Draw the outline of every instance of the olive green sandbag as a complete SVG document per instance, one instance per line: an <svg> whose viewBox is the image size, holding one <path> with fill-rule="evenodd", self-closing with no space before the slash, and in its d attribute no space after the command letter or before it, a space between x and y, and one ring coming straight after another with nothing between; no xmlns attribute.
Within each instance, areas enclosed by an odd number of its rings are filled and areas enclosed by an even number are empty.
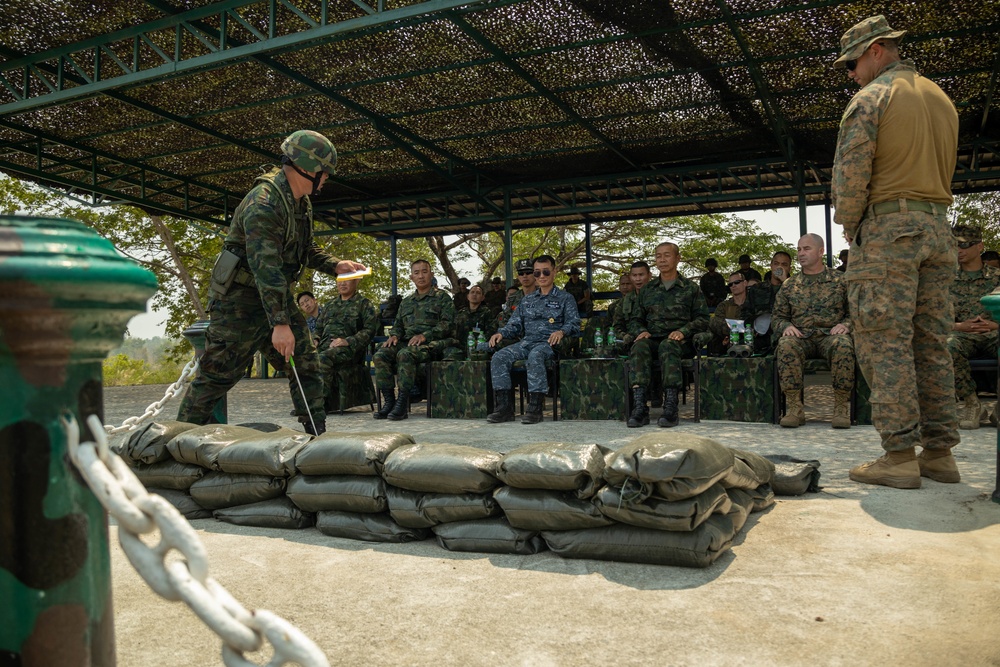
<svg viewBox="0 0 1000 667"><path fill-rule="evenodd" d="M734 448L730 448L734 456L734 466L722 481L723 486L727 488L738 488L747 490L755 489L761 485L770 483L775 473L775 464L761 455L747 451Z"/></svg>
<svg viewBox="0 0 1000 667"><path fill-rule="evenodd" d="M206 474L206 469L197 465L170 460L152 464L137 464L132 470L147 489L152 487L182 491L187 491L192 485Z"/></svg>
<svg viewBox="0 0 1000 667"><path fill-rule="evenodd" d="M752 492L742 489L733 488L726 491L732 502L731 508L728 515L732 520L736 534L742 529L754 507L754 498Z"/></svg>
<svg viewBox="0 0 1000 667"><path fill-rule="evenodd" d="M420 493L390 486L386 486L386 497L390 515L399 525L414 528L428 528L440 523L484 519L502 514L501 510L491 494L446 494Z"/></svg>
<svg viewBox="0 0 1000 667"><path fill-rule="evenodd" d="M140 463L150 464L173 459L167 448L168 442L181 433L196 428L196 424L178 421L163 421L146 424L130 434L125 450L129 460Z"/></svg>
<svg viewBox="0 0 1000 667"><path fill-rule="evenodd" d="M388 514L373 514L330 511L317 512L316 527L324 535L374 542L386 542L399 543L423 540L430 536L430 531L424 528L409 528L398 525Z"/></svg>
<svg viewBox="0 0 1000 667"><path fill-rule="evenodd" d="M656 496L668 500L680 500L697 495L725 477L733 467L734 456L732 451L714 440L686 433L671 433L656 432L637 438L627 445L607 455L604 477L609 484L624 489L625 495L640 500L650 496Z"/></svg>
<svg viewBox="0 0 1000 667"><path fill-rule="evenodd" d="M775 504L775 493L769 484L764 484L755 489L745 490L752 498L753 502L753 506L750 511L753 513L765 510Z"/></svg>
<svg viewBox="0 0 1000 667"><path fill-rule="evenodd" d="M178 434L168 442L167 447L171 455L176 461L199 465L207 469L218 470L217 461L220 452L227 447L242 440L254 438L260 435L259 431L249 428L238 426L218 424L209 424L191 429Z"/></svg>
<svg viewBox="0 0 1000 667"><path fill-rule="evenodd" d="M819 485L820 477L820 462L816 460L804 460L785 455L772 455L765 455L765 457L775 464L775 473L771 482L771 487L776 495L789 496L801 495L810 492L817 492L821 489Z"/></svg>
<svg viewBox="0 0 1000 667"><path fill-rule="evenodd" d="M603 473L605 466L605 456L611 451L607 448L596 444L572 444L556 442L543 442L519 447L503 456L496 473L498 478L509 486L524 489L540 489L575 492L580 498L591 498L603 483Z"/></svg>
<svg viewBox="0 0 1000 667"><path fill-rule="evenodd" d="M148 492L162 497L172 505L188 520L199 519L212 518L212 511L201 506L188 494L182 491L160 488L148 488Z"/></svg>
<svg viewBox="0 0 1000 667"><path fill-rule="evenodd" d="M721 483L716 483L698 495L681 500L670 501L652 496L640 502L631 502L624 499L619 488L604 486L595 498L595 504L604 515L613 520L635 526L659 530L676 531L692 531L702 524L713 514L725 514L730 511L732 503Z"/></svg>
<svg viewBox="0 0 1000 667"><path fill-rule="evenodd" d="M413 438L408 434L389 432L369 433L327 432L315 438L298 452L295 461L295 465L299 472L305 475L351 475L374 476L380 474L386 459L396 448L414 443Z"/></svg>
<svg viewBox="0 0 1000 667"><path fill-rule="evenodd" d="M542 536L551 550L562 557L591 559L689 567L707 567L729 549L736 530L731 516L718 514L712 516L695 530L685 532L656 530L617 523L607 527L569 531L543 531Z"/></svg>
<svg viewBox="0 0 1000 667"><path fill-rule="evenodd" d="M494 490L494 496L511 526L527 530L567 530L589 528L611 525L613 521L602 514L592 499L582 499L570 492L535 489L521 489L508 486L504 486Z"/></svg>
<svg viewBox="0 0 1000 667"><path fill-rule="evenodd" d="M500 484L495 474L502 455L497 452L468 446L448 444L413 444L396 449L387 457L381 476L391 485L407 490L430 493L456 494L473 493L480 494L487 493Z"/></svg>
<svg viewBox="0 0 1000 667"><path fill-rule="evenodd" d="M254 503L215 510L213 514L217 520L238 525L267 528L300 529L311 527L316 522L313 514L304 512L294 505L288 498L279 497Z"/></svg>
<svg viewBox="0 0 1000 667"><path fill-rule="evenodd" d="M434 526L432 529L440 546L450 551L529 555L536 554L546 549L545 542L537 531L525 530L512 527L504 517L490 519L444 523Z"/></svg>
<svg viewBox="0 0 1000 667"><path fill-rule="evenodd" d="M329 510L362 513L384 513L387 509L385 482L380 477L349 475L298 475L288 480L286 494L291 501L302 510L310 512Z"/></svg>
<svg viewBox="0 0 1000 667"><path fill-rule="evenodd" d="M258 433L253 437L240 440L222 449L217 455L217 465L220 471L237 474L254 474L278 477L290 477L296 474L295 461L296 454L313 439L312 435L289 429L283 429L268 433Z"/></svg>
<svg viewBox="0 0 1000 667"><path fill-rule="evenodd" d="M286 479L261 475L246 475L217 472L210 472L190 487L190 494L200 505L213 510L252 503L277 497L284 494Z"/></svg>

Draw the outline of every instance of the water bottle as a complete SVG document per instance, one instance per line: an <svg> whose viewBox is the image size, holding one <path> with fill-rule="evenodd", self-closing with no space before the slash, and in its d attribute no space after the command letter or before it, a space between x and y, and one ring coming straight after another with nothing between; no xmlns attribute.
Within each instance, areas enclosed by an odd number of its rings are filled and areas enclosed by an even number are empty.
<svg viewBox="0 0 1000 667"><path fill-rule="evenodd" d="M614 327L610 327L607 333L606 342L606 347L613 347L616 343L616 333Z"/></svg>
<svg viewBox="0 0 1000 667"><path fill-rule="evenodd" d="M730 327L730 343L735 346L740 344L740 335L735 327Z"/></svg>
<svg viewBox="0 0 1000 667"><path fill-rule="evenodd" d="M595 348L599 348L603 347L604 340L602 330L599 326L595 331L594 340L594 344Z"/></svg>
<svg viewBox="0 0 1000 667"><path fill-rule="evenodd" d="M483 332L481 331L480 330L478 337L478 344L480 345L484 345L486 344L486 340Z"/></svg>
<svg viewBox="0 0 1000 667"><path fill-rule="evenodd" d="M752 326L747 326L744 333L744 343L752 349L754 343L753 338L753 330Z"/></svg>
<svg viewBox="0 0 1000 667"><path fill-rule="evenodd" d="M468 358L471 359L476 346L476 337L474 332L470 331L467 338L467 346Z"/></svg>

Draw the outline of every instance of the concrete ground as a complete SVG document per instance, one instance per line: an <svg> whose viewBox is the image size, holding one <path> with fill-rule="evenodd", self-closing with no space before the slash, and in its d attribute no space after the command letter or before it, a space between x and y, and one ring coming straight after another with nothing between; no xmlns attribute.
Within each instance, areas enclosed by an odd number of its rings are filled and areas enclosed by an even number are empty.
<svg viewBox="0 0 1000 667"><path fill-rule="evenodd" d="M811 387L806 395L808 424L795 430L760 424L682 421L678 429L761 453L783 453L822 461L822 493L780 498L772 509L752 516L729 552L705 570L561 558L549 552L528 556L451 553L429 541L405 544L377 544L327 537L314 530L251 529L206 519L192 522L209 551L210 573L247 607L268 609L288 619L316 641L334 665L917 665L1000 665L1000 506L990 501L996 466L997 432L990 428L962 432L963 442L955 451L963 481L949 486L925 480L921 489L907 491L855 484L847 478L848 468L882 453L872 426L834 432L824 421L828 394ZM135 573L117 543L116 527L111 526L112 561L118 656L120 666L220 665L220 643L184 605L160 600ZM418 442L449 442L507 451L519 445L538 441L596 442L616 447L656 426L628 430L622 422L546 422L533 426L424 418L420 403L411 418L399 423L374 422L367 409L328 419L330 430L397 430L413 434ZM294 427L285 380L244 380L230 393L230 423L269 421ZM105 389L106 422L117 424L162 396L164 386ZM176 401L164 416L174 418Z"/></svg>

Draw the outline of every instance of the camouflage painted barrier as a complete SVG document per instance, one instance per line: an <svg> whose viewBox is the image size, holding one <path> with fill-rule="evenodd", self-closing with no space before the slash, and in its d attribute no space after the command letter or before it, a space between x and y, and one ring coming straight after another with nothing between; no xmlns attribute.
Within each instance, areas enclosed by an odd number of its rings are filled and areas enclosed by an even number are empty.
<svg viewBox="0 0 1000 667"><path fill-rule="evenodd" d="M429 403L429 416L433 418L472 419L485 419L492 409L493 395L489 361L441 361L431 363L430 375L431 397Z"/></svg>
<svg viewBox="0 0 1000 667"><path fill-rule="evenodd" d="M775 393L773 357L734 358L730 357L702 357L700 365L700 419L769 423L773 421Z"/></svg>
<svg viewBox="0 0 1000 667"><path fill-rule="evenodd" d="M561 417L568 420L623 420L627 418L627 404L629 388L625 359L564 359L559 362Z"/></svg>

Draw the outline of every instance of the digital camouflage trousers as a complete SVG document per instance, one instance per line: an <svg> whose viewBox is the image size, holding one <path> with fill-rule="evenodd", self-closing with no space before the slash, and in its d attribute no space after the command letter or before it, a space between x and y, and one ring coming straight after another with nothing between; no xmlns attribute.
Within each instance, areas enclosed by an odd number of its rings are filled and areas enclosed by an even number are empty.
<svg viewBox="0 0 1000 667"><path fill-rule="evenodd" d="M975 393L976 386L973 380L969 360L982 358L997 359L998 345L998 335L997 331L983 334L977 334L958 332L952 332L947 339L947 344L953 361L955 380L955 393L958 398L962 399Z"/></svg>
<svg viewBox="0 0 1000 667"><path fill-rule="evenodd" d="M855 355L853 342L850 334L827 335L815 331L809 338L785 336L778 337L775 352L780 387L783 392L801 391L803 384L805 359L818 358L826 359L830 366L832 378L832 385L835 390L849 391L853 388L855 379Z"/></svg>

